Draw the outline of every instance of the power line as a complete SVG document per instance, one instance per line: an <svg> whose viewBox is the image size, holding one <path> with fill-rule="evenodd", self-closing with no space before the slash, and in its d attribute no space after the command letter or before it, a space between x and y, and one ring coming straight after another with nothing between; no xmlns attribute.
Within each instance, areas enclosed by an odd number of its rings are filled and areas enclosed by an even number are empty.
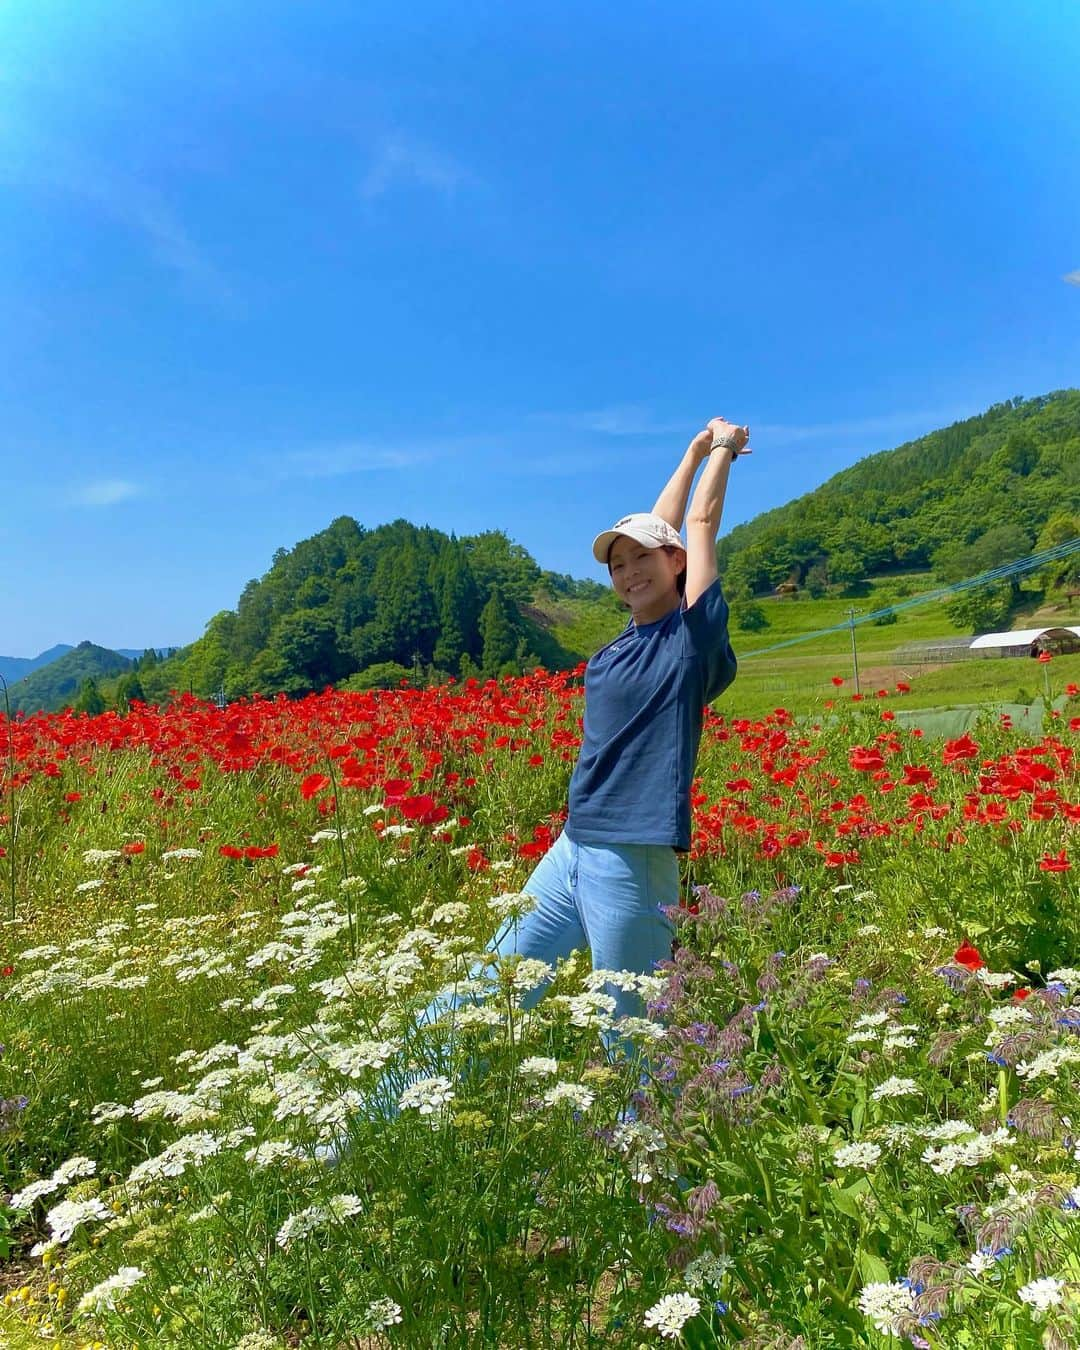
<svg viewBox="0 0 1080 1350"><path fill-rule="evenodd" d="M863 624L890 613L894 613L911 607L936 601L956 592L970 589L1041 567L1048 563L1068 556L1080 549L1080 535L1061 544L1007 564L1001 565L978 575L869 612L856 619L852 614L847 621L739 655L740 660L762 655L818 638L854 628L858 624Z"/></svg>

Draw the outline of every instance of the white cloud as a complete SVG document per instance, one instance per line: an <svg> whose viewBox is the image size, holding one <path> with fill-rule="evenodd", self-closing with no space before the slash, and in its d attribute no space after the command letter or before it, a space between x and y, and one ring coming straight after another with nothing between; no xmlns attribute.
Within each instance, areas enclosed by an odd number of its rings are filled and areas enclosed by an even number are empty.
<svg viewBox="0 0 1080 1350"><path fill-rule="evenodd" d="M445 196L451 196L462 186L474 181L472 173L452 156L419 143L398 132L383 138L376 150L374 159L360 187L361 196L370 201L384 194L394 185L405 183L417 184Z"/></svg>
<svg viewBox="0 0 1080 1350"><path fill-rule="evenodd" d="M1067 274L1062 279L1068 284L1080 287L1080 268Z"/></svg>
<svg viewBox="0 0 1080 1350"><path fill-rule="evenodd" d="M536 420L568 429L615 437L646 435L652 436L685 433L688 442L697 428L688 429L689 423L685 421L658 421L644 404L619 404L600 408L575 412L545 412L534 414Z"/></svg>
<svg viewBox="0 0 1080 1350"><path fill-rule="evenodd" d="M133 498L142 494L141 486L126 480L100 480L76 489L71 496L71 503L75 505L93 507L110 506Z"/></svg>
<svg viewBox="0 0 1080 1350"><path fill-rule="evenodd" d="M972 415L970 411L954 409L917 412L902 412L861 419L811 424L756 423L750 419L751 440L758 438L778 442L824 439L832 440L853 437L900 437L892 444L935 430Z"/></svg>
<svg viewBox="0 0 1080 1350"><path fill-rule="evenodd" d="M79 147L36 133L21 132L17 137L9 126L6 140L0 135L0 181L20 188L70 197L138 239L156 263L180 277L197 297L227 311L237 308L237 298L231 285L196 242L169 202L154 188L104 162L98 161Z"/></svg>
<svg viewBox="0 0 1080 1350"><path fill-rule="evenodd" d="M309 478L332 477L380 471L406 470L439 457L445 448L429 444L416 446L393 446L377 445L360 442L351 442L288 452L270 465L280 478L304 477Z"/></svg>

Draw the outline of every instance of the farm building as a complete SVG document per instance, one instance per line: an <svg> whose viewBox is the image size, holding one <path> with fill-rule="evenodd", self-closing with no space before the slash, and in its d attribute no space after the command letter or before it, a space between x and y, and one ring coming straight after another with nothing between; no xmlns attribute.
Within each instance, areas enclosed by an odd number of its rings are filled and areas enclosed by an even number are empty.
<svg viewBox="0 0 1080 1350"><path fill-rule="evenodd" d="M1056 655L1064 653L1080 651L1080 626L1052 626L1041 628L986 634L975 638L970 644L970 650L1002 656L1038 656L1040 652L1046 651Z"/></svg>

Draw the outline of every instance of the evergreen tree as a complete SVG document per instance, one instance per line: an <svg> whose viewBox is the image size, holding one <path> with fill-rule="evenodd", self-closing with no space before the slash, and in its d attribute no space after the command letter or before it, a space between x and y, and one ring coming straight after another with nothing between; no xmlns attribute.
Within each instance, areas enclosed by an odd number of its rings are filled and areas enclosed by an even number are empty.
<svg viewBox="0 0 1080 1350"><path fill-rule="evenodd" d="M495 586L480 618L480 630L483 643L481 664L485 673L493 675L503 673L503 667L514 664L518 634L516 629L514 612L499 586Z"/></svg>
<svg viewBox="0 0 1080 1350"><path fill-rule="evenodd" d="M77 700L73 706L75 712L96 716L106 711L106 703L99 690L96 680L92 677L87 677L82 683Z"/></svg>
<svg viewBox="0 0 1080 1350"><path fill-rule="evenodd" d="M126 712L133 701L148 702L137 672L133 671L121 676L116 684L115 703L118 711Z"/></svg>
<svg viewBox="0 0 1080 1350"><path fill-rule="evenodd" d="M443 559L442 583L439 604L439 631L432 658L435 665L448 670L456 670L465 652L469 650L476 651L478 646L479 599L476 583L467 559L455 548L446 550Z"/></svg>

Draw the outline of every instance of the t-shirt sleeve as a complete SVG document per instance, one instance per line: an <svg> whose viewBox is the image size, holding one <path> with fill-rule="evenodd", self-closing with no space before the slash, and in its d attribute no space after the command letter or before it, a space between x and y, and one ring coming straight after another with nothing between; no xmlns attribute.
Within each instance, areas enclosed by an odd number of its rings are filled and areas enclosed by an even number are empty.
<svg viewBox="0 0 1080 1350"><path fill-rule="evenodd" d="M737 663L730 644L728 624L728 606L721 589L719 578L715 578L693 605L683 611L684 654L688 658L696 659L702 668L706 702L710 702L732 683L736 675Z"/></svg>

